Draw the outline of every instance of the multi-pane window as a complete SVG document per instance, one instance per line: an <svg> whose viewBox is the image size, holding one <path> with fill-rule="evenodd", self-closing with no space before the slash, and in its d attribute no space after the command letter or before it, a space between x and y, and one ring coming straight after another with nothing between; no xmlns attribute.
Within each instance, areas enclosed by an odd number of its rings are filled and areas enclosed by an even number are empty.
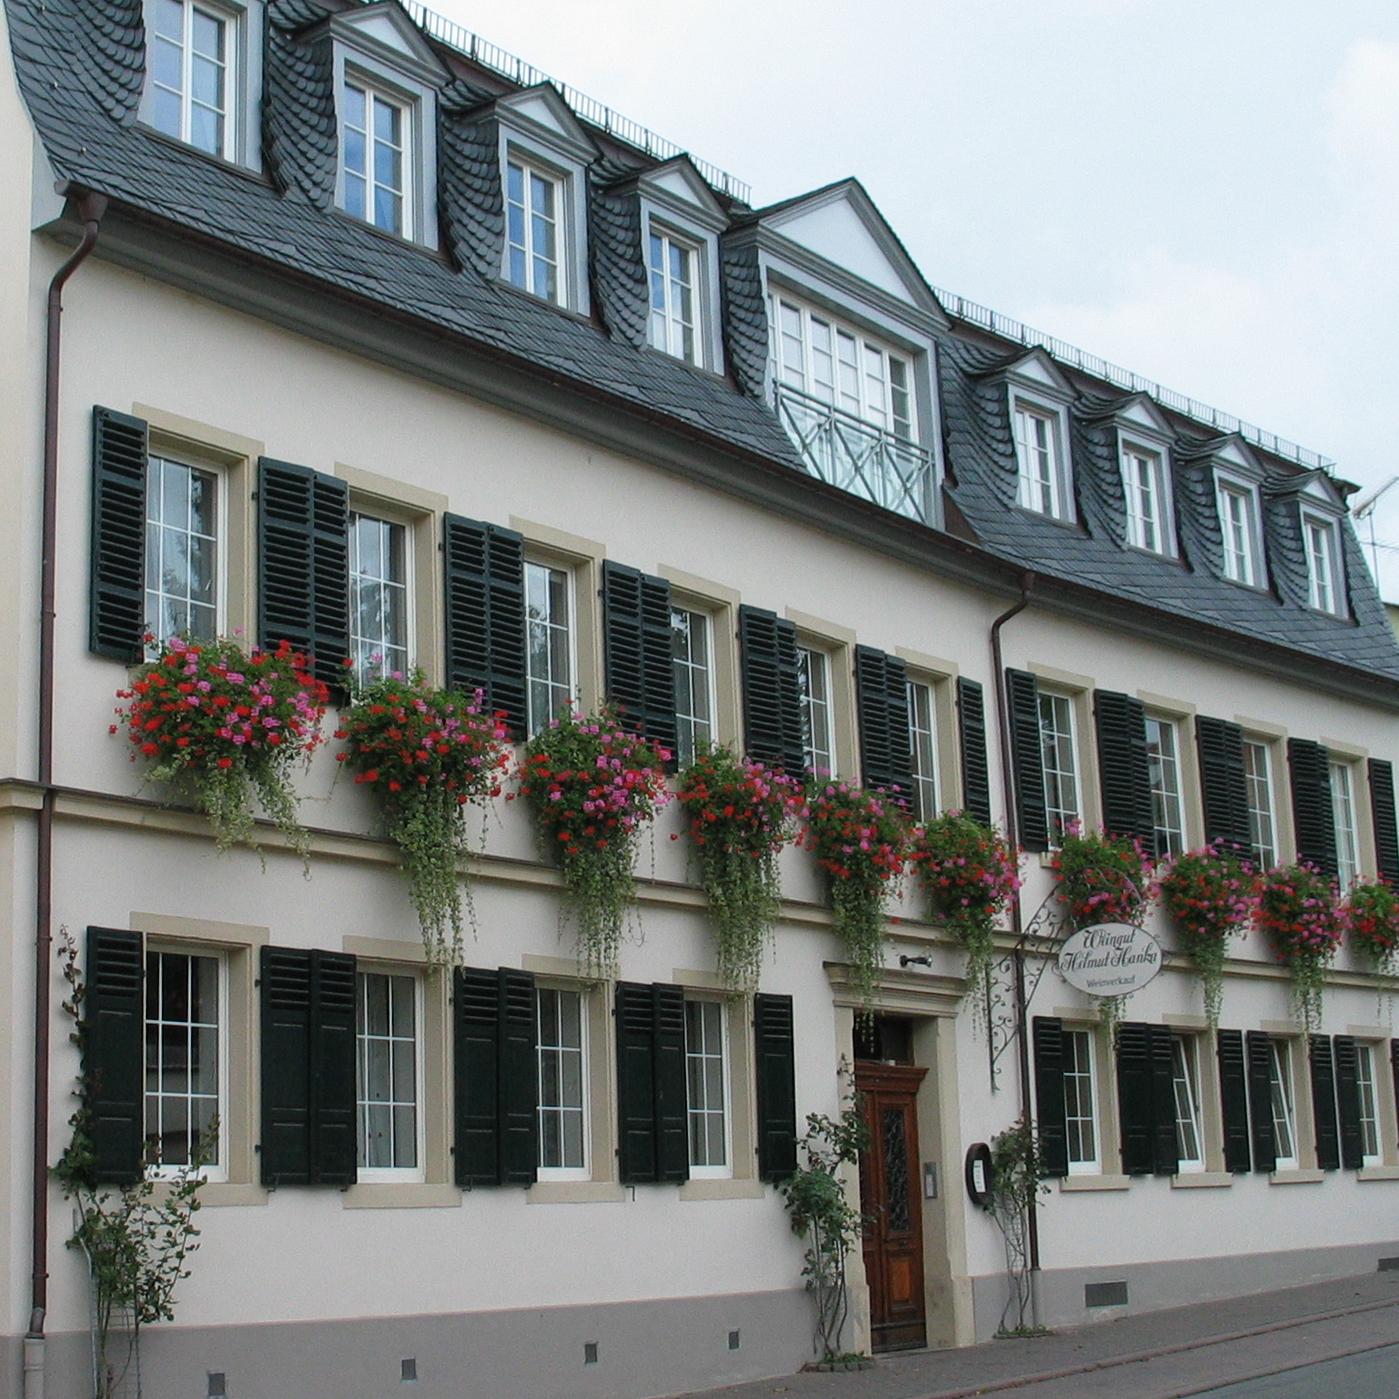
<svg viewBox="0 0 1399 1399"><path fill-rule="evenodd" d="M226 158L233 154L234 121L229 98L234 90L235 18L217 7L186 0L156 0L149 48L152 122L157 129L206 152Z"/></svg>
<svg viewBox="0 0 1399 1399"><path fill-rule="evenodd" d="M730 1174L727 1103L726 1056L723 1002L708 1000L687 1000L685 1004L688 1122L691 1175L697 1177Z"/></svg>
<svg viewBox="0 0 1399 1399"><path fill-rule="evenodd" d="M1329 764L1329 779L1337 859L1337 871L1338 883L1343 891L1349 888L1359 874L1359 849L1351 766L1348 762L1332 760Z"/></svg>
<svg viewBox="0 0 1399 1399"><path fill-rule="evenodd" d="M156 1171L185 1167L192 1163L198 1145L220 1115L225 1049L222 1039L224 1022L223 962L216 956L151 950L145 954L145 1135L147 1158ZM211 1140L204 1164L213 1174L224 1166L220 1141Z"/></svg>
<svg viewBox="0 0 1399 1399"><path fill-rule="evenodd" d="M582 1178L587 1171L586 1123L586 1051L582 992L541 988L537 990L538 1020L538 1065L539 1173L541 1178Z"/></svg>
<svg viewBox="0 0 1399 1399"><path fill-rule="evenodd" d="M1178 1163L1181 1171L1202 1171L1205 1165L1201 1119L1197 1041L1194 1036L1172 1036L1172 1065Z"/></svg>
<svg viewBox="0 0 1399 1399"><path fill-rule="evenodd" d="M563 238L563 189L561 179L512 157L506 164L506 276L508 282L558 305L564 301Z"/></svg>
<svg viewBox="0 0 1399 1399"><path fill-rule="evenodd" d="M1302 521L1309 580L1309 601L1313 608L1333 614L1340 612L1336 541L1332 522L1303 514Z"/></svg>
<svg viewBox="0 0 1399 1399"><path fill-rule="evenodd" d="M939 806L934 694L931 686L910 680L907 687L911 765L915 817L920 820L929 821L938 814Z"/></svg>
<svg viewBox="0 0 1399 1399"><path fill-rule="evenodd" d="M573 699L573 680L571 578L567 570L527 560L525 570L528 655L528 710L530 735L537 733Z"/></svg>
<svg viewBox="0 0 1399 1399"><path fill-rule="evenodd" d="M834 774L833 730L831 709L829 657L823 652L801 646L798 650L799 684L804 760L807 769L824 774Z"/></svg>
<svg viewBox="0 0 1399 1399"><path fill-rule="evenodd" d="M355 79L343 83L341 107L343 206L348 213L386 231L406 237L412 236L409 189L409 148L410 113L406 105Z"/></svg>
<svg viewBox="0 0 1399 1399"><path fill-rule="evenodd" d="M1373 1050L1370 1045L1362 1043L1356 1046L1356 1065L1359 1106L1359 1119L1364 1166L1379 1165L1382 1160L1376 1088L1375 1083Z"/></svg>
<svg viewBox="0 0 1399 1399"><path fill-rule="evenodd" d="M1222 533L1224 573L1227 579L1255 587L1260 576L1255 557L1256 530L1254 497L1250 491L1226 484L1220 484L1217 495L1217 506Z"/></svg>
<svg viewBox="0 0 1399 1399"><path fill-rule="evenodd" d="M382 674L403 673L408 670L408 532L405 525L353 512L350 523L349 569L351 638L356 681L363 684Z"/></svg>
<svg viewBox="0 0 1399 1399"><path fill-rule="evenodd" d="M1039 694L1039 713L1046 807L1052 839L1056 841L1073 825L1081 821L1073 703L1070 697L1041 690Z"/></svg>
<svg viewBox="0 0 1399 1399"><path fill-rule="evenodd" d="M1022 507L1055 518L1065 518L1068 513L1060 455L1058 416L1017 401L1014 412L1018 472L1017 501Z"/></svg>
<svg viewBox="0 0 1399 1399"><path fill-rule="evenodd" d="M773 380L904 439L916 441L909 361L830 317L782 297L772 297L772 353Z"/></svg>
<svg viewBox="0 0 1399 1399"><path fill-rule="evenodd" d="M649 340L652 346L676 357L695 363L702 362L698 323L697 251L694 245L654 226L649 229L648 261L650 286Z"/></svg>
<svg viewBox="0 0 1399 1399"><path fill-rule="evenodd" d="M1088 1030L1073 1030L1064 1032L1064 1076L1068 1161L1070 1174L1095 1173L1100 1169L1095 1110L1094 1053L1093 1036Z"/></svg>
<svg viewBox="0 0 1399 1399"><path fill-rule="evenodd" d="M698 750L713 741L712 665L710 651L710 621L705 613L673 607L671 614L672 653L677 731L677 758L682 768L693 762Z"/></svg>
<svg viewBox="0 0 1399 1399"><path fill-rule="evenodd" d="M159 643L183 634L202 640L214 639L218 629L218 479L214 473L174 461L151 456L147 470L145 616L146 629Z"/></svg>
<svg viewBox="0 0 1399 1399"><path fill-rule="evenodd" d="M1133 546L1157 553L1166 554L1171 552L1167 510L1168 510L1163 456L1132 445L1124 445L1122 452L1122 470L1127 512L1128 540Z"/></svg>
<svg viewBox="0 0 1399 1399"><path fill-rule="evenodd" d="M1181 776L1177 728L1173 721L1148 716L1146 720L1147 749L1157 857L1179 855L1185 847Z"/></svg>
<svg viewBox="0 0 1399 1399"><path fill-rule="evenodd" d="M1298 1159L1290 1046L1286 1041L1274 1040L1270 1044L1270 1094L1275 1146L1276 1163L1277 1169L1296 1169Z"/></svg>
<svg viewBox="0 0 1399 1399"><path fill-rule="evenodd" d="M419 1061L419 980L412 975L364 972L357 975L356 1016L357 1123L358 1165L364 1173L381 1171L416 1172L420 1166Z"/></svg>
<svg viewBox="0 0 1399 1399"><path fill-rule="evenodd" d="M1251 842L1254 861L1260 870L1269 870L1277 863L1278 855L1272 788L1269 745L1263 742L1244 740L1243 753Z"/></svg>

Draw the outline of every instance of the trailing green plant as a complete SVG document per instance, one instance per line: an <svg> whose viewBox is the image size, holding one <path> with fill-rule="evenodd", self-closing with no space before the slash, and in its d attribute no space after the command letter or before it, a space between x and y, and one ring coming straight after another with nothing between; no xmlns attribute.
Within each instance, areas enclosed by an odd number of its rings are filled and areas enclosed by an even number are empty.
<svg viewBox="0 0 1399 1399"><path fill-rule="evenodd" d="M815 855L828 880L836 932L846 947L861 1004L867 1009L872 1003L875 983L883 961L886 938L884 903L890 881L901 875L908 852L910 827L903 807L893 795L814 776L807 785L807 827L803 844Z"/></svg>
<svg viewBox="0 0 1399 1399"><path fill-rule="evenodd" d="M1260 882L1258 921L1279 963L1286 967L1291 978L1293 1006L1308 1031L1314 1030L1321 1020L1325 975L1341 941L1342 922L1335 883L1310 863L1303 862L1269 871Z"/></svg>
<svg viewBox="0 0 1399 1399"><path fill-rule="evenodd" d="M1257 909L1258 879L1251 865L1224 846L1214 844L1178 855L1157 879L1161 903L1180 933L1183 949L1201 975L1205 1011L1210 1029L1217 1028L1222 998L1223 970L1231 937L1246 930Z"/></svg>
<svg viewBox="0 0 1399 1399"><path fill-rule="evenodd" d="M805 1241L802 1273L806 1289L816 1296L817 1318L813 1336L814 1348L821 1361L829 1363L845 1357L840 1344L850 1308L845 1272L849 1249L860 1237L864 1221L860 1211L849 1203L841 1176L843 1168L854 1164L869 1145L869 1133L853 1091L845 1099L839 1117L810 1113L798 1148L804 1163L780 1186L793 1231Z"/></svg>
<svg viewBox="0 0 1399 1399"><path fill-rule="evenodd" d="M483 713L480 690L472 697L427 685L420 670L406 675L390 674L356 687L336 735L348 745L337 757L355 770L355 782L372 787L382 804L387 835L398 848L430 965L453 965L461 960L464 913L471 914L470 887L464 861L470 849L464 812L470 803L483 805L500 792L501 773L509 761L509 734L502 715Z"/></svg>
<svg viewBox="0 0 1399 1399"><path fill-rule="evenodd" d="M990 998L995 926L1020 884L1016 852L997 831L960 812L946 812L914 832L910 861L914 864L928 904L930 917L942 923L966 951L967 998L971 1001L979 1024L985 1021Z"/></svg>
<svg viewBox="0 0 1399 1399"><path fill-rule="evenodd" d="M1385 881L1359 881L1352 885L1344 901L1342 914L1349 943L1359 959L1375 974L1393 976L1399 968L1399 891Z"/></svg>
<svg viewBox="0 0 1399 1399"><path fill-rule="evenodd" d="M69 1119L73 1135L52 1171L65 1197L75 1207L76 1223L66 1245L85 1254L93 1291L93 1341L96 1399L112 1399L126 1392L127 1371L135 1357L141 1326L174 1319L175 1288L190 1275L189 1260L198 1249L200 1232L195 1224L206 1167L215 1156L219 1127L215 1118L194 1145L189 1162L157 1180L148 1166L136 1183L118 1188L103 1188L96 1180L88 1096L94 1082L85 1062L84 1004L86 989L74 940L66 927L60 929L58 957L68 989L62 1007L74 1025L70 1037L84 1059L77 1090L78 1106ZM132 1333L123 1356L112 1332L127 1315Z"/></svg>
<svg viewBox="0 0 1399 1399"><path fill-rule="evenodd" d="M990 1212L1003 1237L1008 1275L1007 1297L1001 1316L998 1335L1044 1334L1027 1320L1032 1304L1028 1244L1029 1217L1038 1195L1048 1191L1045 1168L1036 1134L1028 1121L1023 1118L991 1140ZM1012 1313L1015 1318L1014 1326L1007 1326Z"/></svg>
<svg viewBox="0 0 1399 1399"><path fill-rule="evenodd" d="M570 711L554 719L529 742L516 769L520 793L533 804L544 854L560 862L576 931L578 964L586 976L597 981L615 978L621 936L636 895L633 870L639 831L670 798L663 769L670 753L623 729L610 708L598 714L585 716Z"/></svg>
<svg viewBox="0 0 1399 1399"><path fill-rule="evenodd" d="M804 807L800 784L758 761L738 755L724 746L704 749L681 775L676 796L688 818L692 851L706 895L716 947L718 971L726 989L741 995L757 989L764 951L779 913L781 894L778 854L794 834L796 818Z"/></svg>
<svg viewBox="0 0 1399 1399"><path fill-rule="evenodd" d="M298 759L308 760L322 740L320 724L330 697L326 685L309 672L307 657L284 640L273 650L245 650L233 639L198 642L176 637L160 644L156 657L136 669L130 687L117 691L119 721L108 728L113 735L124 727L134 761L149 761L149 778L181 790L208 819L221 852L240 842L255 847L254 797L297 853L306 859L310 839L300 822L290 771Z"/></svg>

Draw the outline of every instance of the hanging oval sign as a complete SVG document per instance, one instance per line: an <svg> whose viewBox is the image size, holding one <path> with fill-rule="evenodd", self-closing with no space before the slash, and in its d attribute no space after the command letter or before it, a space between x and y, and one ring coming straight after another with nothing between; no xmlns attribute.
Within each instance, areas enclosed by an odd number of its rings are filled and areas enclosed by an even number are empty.
<svg viewBox="0 0 1399 1399"><path fill-rule="evenodd" d="M1143 929L1124 923L1104 923L1079 930L1066 939L1058 954L1059 971L1070 984L1089 994L1100 997L1116 997L1130 994L1145 987L1162 968L1163 954L1160 944Z"/></svg>

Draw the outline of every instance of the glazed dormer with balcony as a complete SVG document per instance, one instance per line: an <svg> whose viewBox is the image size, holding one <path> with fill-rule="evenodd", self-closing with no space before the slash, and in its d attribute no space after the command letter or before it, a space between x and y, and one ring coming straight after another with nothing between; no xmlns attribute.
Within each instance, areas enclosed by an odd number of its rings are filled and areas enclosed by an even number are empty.
<svg viewBox="0 0 1399 1399"><path fill-rule="evenodd" d="M776 414L797 447L807 471L820 480L922 523L939 525L940 438L935 376L935 336L948 325L936 298L862 187L852 179L758 212L753 221L729 240L735 249L755 250L768 315L767 391Z"/></svg>

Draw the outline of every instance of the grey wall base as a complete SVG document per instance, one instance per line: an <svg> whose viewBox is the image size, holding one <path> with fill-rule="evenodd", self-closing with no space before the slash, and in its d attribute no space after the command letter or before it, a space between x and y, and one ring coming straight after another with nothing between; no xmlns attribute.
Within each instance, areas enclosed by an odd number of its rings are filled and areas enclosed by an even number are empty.
<svg viewBox="0 0 1399 1399"><path fill-rule="evenodd" d="M1077 1269L1047 1269L1037 1275L1038 1323L1054 1328L1073 1326L1120 1316L1375 1272L1381 1259L1399 1255L1399 1243L1392 1242ZM996 1332L1008 1290L1004 1274L972 1279L977 1340L990 1339ZM1098 1297L1112 1292L1101 1284L1126 1283L1127 1305L1088 1306L1084 1290L1092 1284Z"/></svg>
<svg viewBox="0 0 1399 1399"><path fill-rule="evenodd" d="M813 1319L811 1298L800 1290L529 1310L200 1328L160 1325L142 1331L143 1399L201 1399L209 1393L209 1373L224 1374L228 1399L551 1399L634 1399L791 1373L809 1358ZM47 1346L47 1394L53 1399L78 1399L91 1393L89 1340L86 1332L52 1335ZM0 1337L0 1395L20 1394L20 1340ZM402 1382L402 1361L415 1361L416 1383ZM596 1362L585 1364L585 1345L596 1343ZM739 1331L739 1350L729 1349L730 1331Z"/></svg>

